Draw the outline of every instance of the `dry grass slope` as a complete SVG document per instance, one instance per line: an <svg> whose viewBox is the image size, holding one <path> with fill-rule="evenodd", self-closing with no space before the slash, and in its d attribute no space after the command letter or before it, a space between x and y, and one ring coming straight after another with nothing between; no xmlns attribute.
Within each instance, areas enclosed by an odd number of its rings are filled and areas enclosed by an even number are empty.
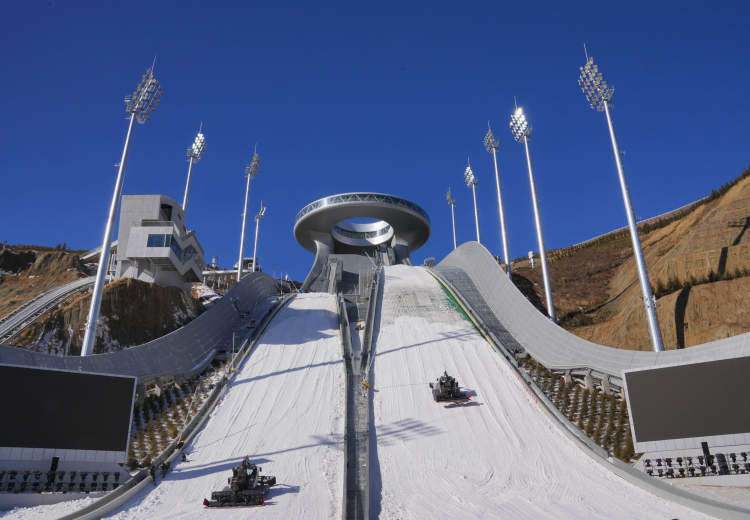
<svg viewBox="0 0 750 520"><path fill-rule="evenodd" d="M682 348L750 331L750 303L743 296L750 285L750 202L750 167L736 179L696 203L639 226L651 284L657 296L657 311L665 347L669 349ZM648 350L650 345L629 233L619 230L583 244L551 252L549 265L556 310L562 325L575 334L595 342L620 348ZM544 302L540 270L530 268L527 260L517 260L513 265L516 282L532 301Z"/></svg>

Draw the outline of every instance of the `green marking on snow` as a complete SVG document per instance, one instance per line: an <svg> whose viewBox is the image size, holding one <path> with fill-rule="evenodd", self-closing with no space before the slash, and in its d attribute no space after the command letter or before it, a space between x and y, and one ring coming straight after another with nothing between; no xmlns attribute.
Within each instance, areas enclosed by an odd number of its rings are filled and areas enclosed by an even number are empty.
<svg viewBox="0 0 750 520"><path fill-rule="evenodd" d="M451 308L462 316L464 320L469 321L476 328L473 322L462 307L451 293L442 283L438 281L438 284L443 292Z"/></svg>

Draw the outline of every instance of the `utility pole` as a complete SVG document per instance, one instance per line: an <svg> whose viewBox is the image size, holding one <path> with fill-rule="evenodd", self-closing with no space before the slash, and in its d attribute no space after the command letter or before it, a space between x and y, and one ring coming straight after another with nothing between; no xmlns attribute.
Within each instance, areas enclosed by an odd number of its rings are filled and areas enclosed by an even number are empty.
<svg viewBox="0 0 750 520"><path fill-rule="evenodd" d="M256 150L254 152L251 161L245 168L246 182L246 191L245 195L240 245L239 258L237 270L237 282L241 281L243 266L244 246L247 210L251 180L256 176L260 165L260 160Z"/></svg>
<svg viewBox="0 0 750 520"><path fill-rule="evenodd" d="M548 315L551 320L556 321L551 289L550 278L546 258L546 254L539 210L528 142L528 139L531 133L531 129L521 107L518 107L511 115L510 128L515 140L524 144L532 199L535 223L541 262Z"/></svg>
<svg viewBox="0 0 750 520"><path fill-rule="evenodd" d="M622 163L620 150L618 145L610 112L614 90L613 86L608 86L592 57L586 56L587 60L584 66L580 67L580 76L578 82L592 109L605 113L617 170L637 268L644 306L647 318L652 347L655 352L663 352L663 347L661 334L655 307L655 302L649 282L636 222Z"/></svg>
<svg viewBox="0 0 750 520"><path fill-rule="evenodd" d="M109 264L110 251L114 224L121 197L124 178L124 171L135 120L142 125L150 119L150 114L158 103L162 94L161 88L153 73L156 60L144 74L139 85L130 97L125 98L126 111L129 115L129 122L121 158L118 167L118 171L105 229L89 313L85 326L85 332L80 356L86 356L92 353L95 339L98 316L100 308L102 293Z"/></svg>
<svg viewBox="0 0 750 520"><path fill-rule="evenodd" d="M497 150L499 147L499 142L495 137L488 122L488 131L484 138L484 144L487 151L492 154L493 158L496 184L496 191L498 203L498 209L501 232L501 240L503 248L504 261L509 279L512 279L508 245L506 231L499 176L499 172L497 158Z"/></svg>
<svg viewBox="0 0 750 520"><path fill-rule="evenodd" d="M456 249L457 245L456 235L455 218L455 201L452 196L450 187L448 190L446 196L447 201L450 206L451 210L452 230L453 244L453 248Z"/></svg>
<svg viewBox="0 0 750 520"><path fill-rule="evenodd" d="M254 245L253 254L253 272L257 272L257 251L259 228L259 224L261 219L265 214L267 208L263 204L261 200L261 207L259 213L255 217L255 224L256 222L255 233Z"/></svg>
<svg viewBox="0 0 750 520"><path fill-rule="evenodd" d="M464 173L464 178L466 185L472 189L474 208L474 212L476 233L476 237L477 241L481 244L477 202L476 193L476 186L478 182L477 178L474 175L469 162L467 158L468 164Z"/></svg>
<svg viewBox="0 0 750 520"><path fill-rule="evenodd" d="M202 132L202 123L201 123L198 134L196 136L192 146L187 149L187 157L189 164L186 185L182 206L183 212L185 212L189 191L191 179L191 173L193 164L199 162L206 149L206 143L204 134Z"/></svg>

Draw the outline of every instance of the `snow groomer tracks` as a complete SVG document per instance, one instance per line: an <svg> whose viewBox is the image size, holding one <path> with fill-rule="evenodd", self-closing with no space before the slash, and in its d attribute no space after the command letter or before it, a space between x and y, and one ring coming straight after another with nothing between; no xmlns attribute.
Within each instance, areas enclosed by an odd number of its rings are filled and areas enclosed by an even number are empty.
<svg viewBox="0 0 750 520"><path fill-rule="evenodd" d="M274 318L256 348L239 369L227 392L202 430L187 448L187 462L180 463L153 489L149 489L122 507L112 518L126 519L155 518L220 518L309 519L340 519L343 483L344 377L335 296L317 293L298 295ZM202 500L225 486L232 469L246 454L268 474L276 476L278 483L269 491L265 506L251 508L203 509Z"/></svg>

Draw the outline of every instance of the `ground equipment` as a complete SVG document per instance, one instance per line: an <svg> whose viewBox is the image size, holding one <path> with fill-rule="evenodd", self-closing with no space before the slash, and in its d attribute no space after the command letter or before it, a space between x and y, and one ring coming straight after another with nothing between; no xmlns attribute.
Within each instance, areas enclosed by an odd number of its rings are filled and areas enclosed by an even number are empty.
<svg viewBox="0 0 750 520"><path fill-rule="evenodd" d="M265 497L270 487L276 484L276 476L260 476L261 468L251 463L248 456L243 461L232 469L232 477L228 478L228 485L221 491L212 491L211 500L205 499L202 504L206 507L240 507L265 505Z"/></svg>
<svg viewBox="0 0 750 520"><path fill-rule="evenodd" d="M451 401L466 401L470 399L470 394L461 390L457 380L453 377L447 374L447 370L443 372L445 373L438 378L435 383L429 383L429 385L432 390L433 397L436 402Z"/></svg>

